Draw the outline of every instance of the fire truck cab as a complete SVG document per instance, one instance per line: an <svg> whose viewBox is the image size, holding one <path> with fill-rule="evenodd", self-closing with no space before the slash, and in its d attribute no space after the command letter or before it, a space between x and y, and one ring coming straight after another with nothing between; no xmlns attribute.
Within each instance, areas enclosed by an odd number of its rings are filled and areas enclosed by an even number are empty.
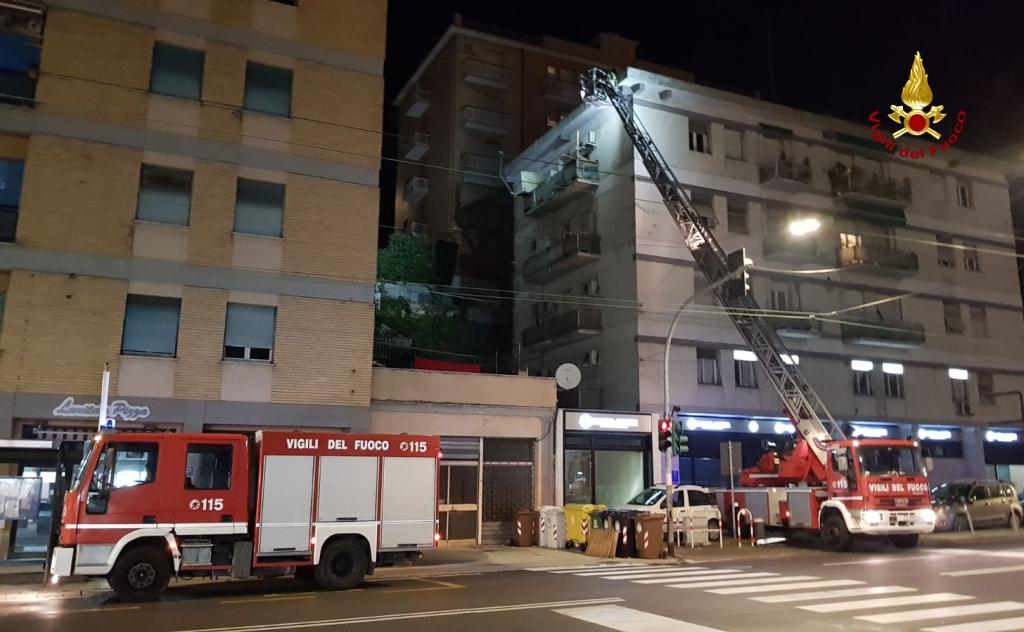
<svg viewBox="0 0 1024 632"><path fill-rule="evenodd" d="M120 597L133 601L152 600L165 588L171 576L218 576L243 577L292 573L301 581L334 590L357 586L375 565L418 555L436 544L438 437L401 435L366 435L264 431L251 439L243 435L123 433L98 435L88 448L63 502L58 546L52 551L50 572L53 579L73 575L105 576Z"/></svg>

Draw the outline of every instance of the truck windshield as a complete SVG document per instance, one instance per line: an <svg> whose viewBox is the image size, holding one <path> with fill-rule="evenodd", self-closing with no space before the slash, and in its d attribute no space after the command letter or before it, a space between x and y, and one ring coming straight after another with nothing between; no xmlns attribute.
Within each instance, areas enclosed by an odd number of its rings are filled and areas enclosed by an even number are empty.
<svg viewBox="0 0 1024 632"><path fill-rule="evenodd" d="M665 492L663 489L653 488L648 488L630 500L628 504L633 505L653 506L660 502L665 496Z"/></svg>
<svg viewBox="0 0 1024 632"><path fill-rule="evenodd" d="M915 475L921 472L918 462L918 455L916 450L910 447L890 446L860 446L859 451L861 470L865 476L907 475Z"/></svg>
<svg viewBox="0 0 1024 632"><path fill-rule="evenodd" d="M90 440L85 442L83 449L83 455L81 460L78 464L74 466L72 482L71 485L70 490L77 490L82 481L85 468L95 444L95 441Z"/></svg>

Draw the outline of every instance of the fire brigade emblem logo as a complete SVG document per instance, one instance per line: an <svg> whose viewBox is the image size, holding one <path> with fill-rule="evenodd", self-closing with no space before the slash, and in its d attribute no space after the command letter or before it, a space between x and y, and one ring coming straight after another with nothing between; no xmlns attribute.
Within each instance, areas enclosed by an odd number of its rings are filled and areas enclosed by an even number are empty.
<svg viewBox="0 0 1024 632"><path fill-rule="evenodd" d="M189 503L189 509L195 511L199 509L201 504L199 500L197 499L192 499Z"/></svg>
<svg viewBox="0 0 1024 632"><path fill-rule="evenodd" d="M947 116L943 111L943 106L932 106L926 113L924 109L932 102L933 96L924 67L921 55L917 51L913 61L908 80L902 89L901 100L910 110L906 111L903 106L891 105L891 112L888 117L903 127L892 134L894 138L898 138L904 134L908 133L914 136L929 135L936 140L940 140L941 135L931 127Z"/></svg>

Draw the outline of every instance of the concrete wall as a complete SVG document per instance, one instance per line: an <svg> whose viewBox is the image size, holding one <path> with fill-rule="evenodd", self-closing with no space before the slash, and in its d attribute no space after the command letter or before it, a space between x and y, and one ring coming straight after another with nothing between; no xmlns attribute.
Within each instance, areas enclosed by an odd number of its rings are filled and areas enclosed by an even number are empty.
<svg viewBox="0 0 1024 632"><path fill-rule="evenodd" d="M552 379L499 375L475 374L468 373L375 368L373 372L372 399L376 402L422 402L546 408L555 406L555 385Z"/></svg>

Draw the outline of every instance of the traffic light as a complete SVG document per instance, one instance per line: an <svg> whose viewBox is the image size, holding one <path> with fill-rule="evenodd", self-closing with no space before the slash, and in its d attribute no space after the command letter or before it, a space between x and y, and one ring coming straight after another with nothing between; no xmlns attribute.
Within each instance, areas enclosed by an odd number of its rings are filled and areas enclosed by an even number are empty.
<svg viewBox="0 0 1024 632"><path fill-rule="evenodd" d="M659 451L666 451L673 448L672 422L667 419L661 419L659 422Z"/></svg>
<svg viewBox="0 0 1024 632"><path fill-rule="evenodd" d="M745 249L743 248L727 254L727 263L728 271L732 278L724 284L724 292L728 301L733 301L748 296L750 292L749 272L747 266L747 259L745 253Z"/></svg>
<svg viewBox="0 0 1024 632"><path fill-rule="evenodd" d="M689 437L683 431L682 421L674 420L671 425L671 445L673 452L676 456L683 456L689 452Z"/></svg>

